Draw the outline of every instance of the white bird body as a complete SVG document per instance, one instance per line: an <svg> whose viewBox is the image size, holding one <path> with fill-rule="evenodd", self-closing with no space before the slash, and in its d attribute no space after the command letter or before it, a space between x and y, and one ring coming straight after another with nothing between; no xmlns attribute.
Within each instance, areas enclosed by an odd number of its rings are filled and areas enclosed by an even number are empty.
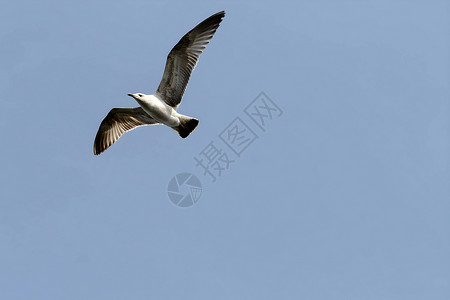
<svg viewBox="0 0 450 300"><path fill-rule="evenodd" d="M170 106L165 102L154 95L147 95L140 93L136 94L128 94L135 99L145 112L158 122L173 128L180 125L180 117L183 116L176 112L176 109Z"/></svg>
<svg viewBox="0 0 450 300"><path fill-rule="evenodd" d="M148 95L140 93L132 94L127 94L136 100L140 106L132 108L113 108L103 120L100 126L94 141L94 154L99 155L113 144L126 132L141 126L160 124L166 125L177 131L182 138L186 138L197 126L200 120L177 113L177 109L180 104L189 80L190 76L196 65L201 54L215 33L225 15L224 10L211 16L203 21L182 37L178 43L173 47L167 57L165 68L161 82L154 95Z"/></svg>

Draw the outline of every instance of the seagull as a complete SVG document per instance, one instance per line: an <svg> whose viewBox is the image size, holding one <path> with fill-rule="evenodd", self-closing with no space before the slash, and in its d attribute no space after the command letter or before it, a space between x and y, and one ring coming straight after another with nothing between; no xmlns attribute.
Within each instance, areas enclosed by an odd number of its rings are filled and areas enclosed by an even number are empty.
<svg viewBox="0 0 450 300"><path fill-rule="evenodd" d="M162 79L156 91L153 95L148 95L141 93L127 94L136 100L140 107L132 108L112 108L100 125L94 143L94 155L99 155L111 146L126 132L141 126L160 124L166 125L177 131L182 138L186 138L197 126L200 120L185 115L179 114L177 110L186 89L190 76L198 61L199 57L215 33L225 15L224 10L211 16L203 21L182 37L178 43L173 47L167 57L165 68Z"/></svg>

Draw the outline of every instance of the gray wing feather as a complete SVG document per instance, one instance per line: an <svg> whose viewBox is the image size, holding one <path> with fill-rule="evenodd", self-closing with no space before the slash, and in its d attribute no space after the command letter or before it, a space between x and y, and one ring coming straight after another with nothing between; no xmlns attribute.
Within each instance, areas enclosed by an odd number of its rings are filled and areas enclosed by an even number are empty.
<svg viewBox="0 0 450 300"><path fill-rule="evenodd" d="M180 103L189 80L190 76L198 61L199 57L215 33L225 15L224 10L213 15L202 22L182 37L180 41L176 44L168 55L162 80L155 94L169 105L176 108Z"/></svg>
<svg viewBox="0 0 450 300"><path fill-rule="evenodd" d="M99 155L113 144L126 132L140 126L156 124L159 123L150 117L140 106L135 108L113 108L101 123L94 142L94 154Z"/></svg>

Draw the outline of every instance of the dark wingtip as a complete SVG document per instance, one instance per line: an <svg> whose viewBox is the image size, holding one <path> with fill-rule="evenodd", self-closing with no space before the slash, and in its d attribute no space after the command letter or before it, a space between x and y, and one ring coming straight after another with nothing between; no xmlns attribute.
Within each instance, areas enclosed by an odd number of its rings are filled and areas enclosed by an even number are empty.
<svg viewBox="0 0 450 300"><path fill-rule="evenodd" d="M94 155L96 155L96 156L101 154L103 151L101 151L97 143L94 143L94 150L93 148L94 152L93 150Z"/></svg>
<svg viewBox="0 0 450 300"><path fill-rule="evenodd" d="M220 19L224 18L225 16L225 11L221 11L217 13L212 16L213 17L220 17Z"/></svg>
<svg viewBox="0 0 450 300"><path fill-rule="evenodd" d="M219 23L221 22L225 15L225 11L221 11L219 12L214 14L208 18L204 21L205 23L209 21L216 20L214 21L219 21Z"/></svg>
<svg viewBox="0 0 450 300"><path fill-rule="evenodd" d="M100 139L99 133L98 131L94 141L93 151L94 155L98 156L106 150L106 148L102 147L102 145ZM100 127L99 130L100 132Z"/></svg>

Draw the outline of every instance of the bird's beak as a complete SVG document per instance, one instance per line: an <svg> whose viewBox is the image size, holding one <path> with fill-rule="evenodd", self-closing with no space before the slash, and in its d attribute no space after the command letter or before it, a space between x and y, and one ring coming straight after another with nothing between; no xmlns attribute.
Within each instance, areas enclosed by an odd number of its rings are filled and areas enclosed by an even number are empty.
<svg viewBox="0 0 450 300"><path fill-rule="evenodd" d="M134 98L135 95L130 93L127 95L130 96Z"/></svg>

